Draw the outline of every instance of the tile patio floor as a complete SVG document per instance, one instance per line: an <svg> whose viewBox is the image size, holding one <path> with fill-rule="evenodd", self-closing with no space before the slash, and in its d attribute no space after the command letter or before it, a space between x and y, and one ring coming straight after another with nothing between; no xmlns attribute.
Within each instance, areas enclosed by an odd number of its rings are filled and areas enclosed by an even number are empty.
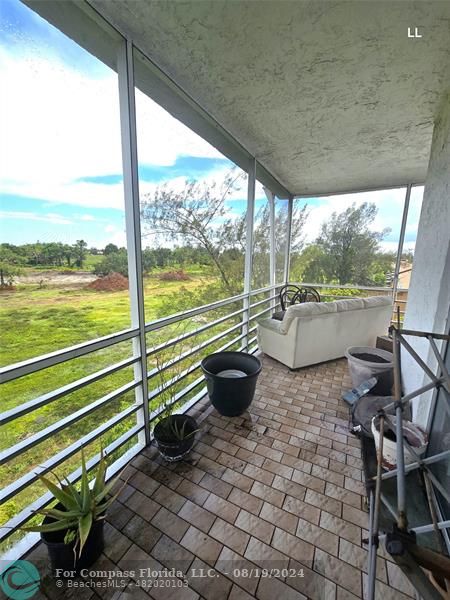
<svg viewBox="0 0 450 600"><path fill-rule="evenodd" d="M160 459L153 447L144 450L127 469L128 482L107 519L105 552L93 569L116 572L109 579L117 582L117 587L57 588L46 567L46 550L40 544L28 557L48 574L43 578L42 597L55 598L153 598L157 600L250 600L292 600L308 598L320 600L351 600L364 597L367 554L361 541L367 534L367 516L358 439L348 434L348 410L340 398L342 391L351 387L345 360L338 360L292 372L272 359L263 356L263 367L254 401L247 415L236 418L223 418L204 399L191 411L199 420L202 432L188 460L171 466ZM384 554L379 558L377 595L384 600L406 600L415 593L398 568ZM154 576L123 575L123 571L145 569L159 571L164 568L184 572L190 586L184 588L182 579L161 575L152 589L136 587L136 579L144 587ZM261 569L272 570L273 577L261 576ZM100 584L106 577L98 577L93 583Z"/></svg>

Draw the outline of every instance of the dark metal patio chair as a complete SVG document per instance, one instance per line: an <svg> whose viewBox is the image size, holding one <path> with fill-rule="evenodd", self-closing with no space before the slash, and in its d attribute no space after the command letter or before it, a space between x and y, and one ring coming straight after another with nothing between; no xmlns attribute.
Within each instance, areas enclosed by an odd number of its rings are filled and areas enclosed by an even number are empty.
<svg viewBox="0 0 450 600"><path fill-rule="evenodd" d="M279 295L281 310L274 313L272 318L282 321L288 307L295 304L299 304L307 302L321 302L320 294L315 288L306 286L300 287L293 284L287 284L280 289Z"/></svg>

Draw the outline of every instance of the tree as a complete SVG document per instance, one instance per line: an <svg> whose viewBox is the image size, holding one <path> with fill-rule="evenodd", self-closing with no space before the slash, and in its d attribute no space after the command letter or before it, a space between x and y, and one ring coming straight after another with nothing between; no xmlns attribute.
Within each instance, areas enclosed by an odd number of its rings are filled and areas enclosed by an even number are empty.
<svg viewBox="0 0 450 600"><path fill-rule="evenodd" d="M127 253L125 249L121 249L116 252L114 252L104 256L104 257L96 266L95 264L94 273L97 275L104 276L109 274L113 272L119 273L128 278L128 262Z"/></svg>
<svg viewBox="0 0 450 600"><path fill-rule="evenodd" d="M75 263L77 267L82 268L87 252L87 243L83 240L77 240L73 246L75 259Z"/></svg>
<svg viewBox="0 0 450 600"><path fill-rule="evenodd" d="M119 250L118 246L112 243L110 243L106 245L104 249L104 255L109 255L109 254L118 252Z"/></svg>
<svg viewBox="0 0 450 600"><path fill-rule="evenodd" d="M255 217L255 223L253 235L253 264L252 271L253 287L263 287L269 283L270 241L270 206L268 202L260 208ZM244 212L238 219L228 219L221 227L219 231L219 240L222 247L228 249L222 252L221 258L227 263L227 273L230 268L230 261L239 262L241 268L234 268L236 275L236 283L242 286L244 267L244 258L246 246L246 216ZM284 203L275 210L275 266L278 280L281 280L284 269L284 258L286 249L288 218L288 203ZM308 215L308 209L306 204L301 207L294 203L292 216L291 239L291 251L297 252L304 246L304 228Z"/></svg>
<svg viewBox="0 0 450 600"><path fill-rule="evenodd" d="M219 182L211 184L206 182L186 182L181 192L165 186L159 187L152 196L146 196L142 204L141 212L145 235L151 235L175 242L183 242L182 250L189 248L190 255L192 246L196 247L202 264L211 264L219 275L222 286L231 296L242 290L244 271L244 260L246 245L246 217L245 212L236 217L227 217L229 210L226 200L232 192L240 191L243 175L232 170ZM267 285L269 263L269 209L267 205L258 212L254 234L253 262L254 286ZM278 272L284 267L284 255L286 240L288 213L287 202L276 211L275 234L277 265ZM307 216L307 207L295 207L293 214L292 237L294 248L299 249L303 244L303 229ZM179 254L176 248L172 253L172 259L180 263Z"/></svg>
<svg viewBox="0 0 450 600"><path fill-rule="evenodd" d="M379 251L379 243L389 231L389 228L379 232L371 231L369 227L376 217L377 211L375 204L365 202L357 207L354 203L342 213L333 212L329 219L322 224L321 231L316 242L322 252L318 255L317 260L311 262L310 269L321 269L327 282L331 283L336 281L340 284L354 283L365 284L373 283L371 267Z"/></svg>
<svg viewBox="0 0 450 600"><path fill-rule="evenodd" d="M10 286L14 283L14 279L20 272L20 267L25 264L25 259L14 251L8 244L0 244L0 286L3 287Z"/></svg>
<svg viewBox="0 0 450 600"><path fill-rule="evenodd" d="M159 237L172 242L182 241L188 244L199 245L205 249L218 272L224 287L233 294L233 285L223 264L220 256L222 248L219 243L220 236L217 223L226 216L226 207L225 202L232 192L238 189L243 178L242 173L232 170L221 182L215 183L192 181L186 181L182 190L178 191L165 185L158 187L152 195L145 196L141 206L141 214L144 227L144 235Z"/></svg>
<svg viewBox="0 0 450 600"><path fill-rule="evenodd" d="M67 267L71 268L72 264L71 265L71 261L74 256L74 248L68 244L64 244L63 253L67 263Z"/></svg>
<svg viewBox="0 0 450 600"><path fill-rule="evenodd" d="M259 212L256 218L257 224L254 229L253 252L253 286L258 288L267 285L269 281L270 247L270 206L268 201ZM276 280L281 282L284 271L284 260L286 249L288 222L288 205L285 203L280 206L276 205L275 216L275 249L275 264ZM291 237L291 252L298 252L304 246L304 228L308 215L308 208L306 204L301 207L294 203L292 214Z"/></svg>
<svg viewBox="0 0 450 600"><path fill-rule="evenodd" d="M326 276L323 267L326 261L326 257L323 250L318 244L312 243L307 246L300 252L295 252L291 254L291 269L290 267L291 279L294 281L299 281L307 283L322 283L326 282Z"/></svg>

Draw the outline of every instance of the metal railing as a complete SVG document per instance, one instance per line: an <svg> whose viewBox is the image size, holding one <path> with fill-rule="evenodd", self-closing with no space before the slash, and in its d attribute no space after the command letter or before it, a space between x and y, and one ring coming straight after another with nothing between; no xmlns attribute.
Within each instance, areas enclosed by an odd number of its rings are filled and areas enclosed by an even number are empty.
<svg viewBox="0 0 450 600"><path fill-rule="evenodd" d="M9 484L0 492L0 503L7 502L38 481L39 477L62 464L77 453L81 447L87 446L133 415L137 416L136 423L104 449L109 455L135 440L134 444L126 450L127 461L139 452L146 443L137 436L147 429L147 439L151 439L151 429L154 421L175 404L177 412L184 412L206 394L203 375L193 378L200 370L200 364L205 351L222 351L233 348L253 352L257 351L256 322L279 306L278 292L281 283L220 300L152 321L144 325L145 336L164 329L170 331L170 327L201 316L205 317L239 303L242 307L218 315L210 321L147 348L144 362L147 366L145 377L149 385L156 380L161 371L168 371L197 355L197 359L174 377L170 377L149 391L146 399L149 417L147 422L142 419L143 401L138 401L115 414L78 439L73 439L69 445ZM139 328L131 328L116 333L5 367L0 370L0 383L6 383L95 352L113 347L125 341L135 340L141 334ZM93 414L142 385L142 381L135 372L126 383L0 452L0 465L4 465L77 423L86 416ZM91 385L140 362L142 358L135 349L135 354L1 413L0 426L5 425ZM48 504L53 499L49 494L45 494L22 509L0 528L0 542L4 542L30 519L33 511ZM319 284L304 284L324 290L356 290L371 293L392 293L392 288ZM178 354L155 367L150 368L148 363L159 354L179 344L181 349ZM158 405L158 398L176 385L171 402ZM111 465L110 473L115 472L124 461L121 456ZM359 297L351 293L345 294L324 294L330 298ZM99 458L98 453L87 463L90 469L96 468ZM195 337L200 341L186 350L182 345ZM225 328L203 340L203 335L221 326ZM77 469L68 478L76 482L80 474Z"/></svg>
<svg viewBox="0 0 450 600"><path fill-rule="evenodd" d="M138 436L146 429L150 432L155 420L175 404L177 412L185 412L206 393L203 375L190 380L200 369L201 359L206 351L220 351L235 349L255 352L257 348L256 331L256 320L267 315L278 304L276 292L280 284L241 294L155 320L145 325L145 335L165 329L180 323L202 315L206 317L214 312L221 311L234 304L241 303L242 307L217 316L213 320L163 341L146 350L146 382L153 382L161 371L168 371L169 378L148 392L147 403L153 405L148 422L142 421L143 402L137 402L118 412L87 433L76 439L37 466L36 465L0 490L0 504L9 501L38 481L39 477L61 465L85 447L97 440L133 415L137 415L136 423L104 449L107 454L119 451L127 445L126 452L115 460L108 471L111 475L140 451L146 443ZM71 360L113 347L125 341L135 340L140 334L139 328L131 328L107 336L4 367L0 371L0 383L7 383L52 367L69 363ZM18 442L0 452L0 465L6 465L43 442L64 431L87 416L93 414L142 385L142 380L134 373L128 382ZM57 414L57 401L140 362L142 357L136 353L97 371L0 413L0 426L11 424L16 420L53 403ZM45 507L53 498L48 492L24 507L20 507L8 522L0 526L0 542L4 542L32 517L35 510ZM149 368L148 362L158 354L179 344L181 352L155 368ZM197 359L174 378L170 378L170 369L197 355ZM158 398L176 384L176 392L172 396L172 402L158 405ZM88 460L88 470L94 469L99 461L99 452ZM78 468L67 477L72 482L76 482L82 474ZM190 339L200 338L199 342L185 350L182 345ZM221 326L225 328L203 340L205 333ZM139 344L133 344L134 349L139 348Z"/></svg>

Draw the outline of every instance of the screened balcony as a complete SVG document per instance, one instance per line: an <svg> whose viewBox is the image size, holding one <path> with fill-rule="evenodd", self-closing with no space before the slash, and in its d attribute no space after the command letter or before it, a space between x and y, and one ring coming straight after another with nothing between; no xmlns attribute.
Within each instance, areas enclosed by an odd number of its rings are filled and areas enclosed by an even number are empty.
<svg viewBox="0 0 450 600"><path fill-rule="evenodd" d="M115 126L121 152L121 199L123 205L129 290L126 305L128 326L72 344L61 344L49 353L41 354L39 334L30 343L30 358L2 366L0 373L7 408L1 407L0 424L5 435L0 454L3 468L1 547L5 559L27 556L46 573L40 593L49 599L58 594L37 535L20 532L36 510L53 501L37 480L50 471L68 474L71 482L80 480L79 449L85 447L90 471L98 465L102 446L110 458L109 478L126 466L127 485L108 517L107 548L99 563L102 570L123 570L131 562L168 567L182 565L190 588L147 591L152 598L270 598L277 594L292 598L363 598L366 584L366 551L362 542L368 528L359 444L347 431L348 412L340 394L351 386L344 359L291 372L259 351L256 333L258 321L279 309L279 289L287 282L313 286L327 299L388 295L393 298L393 322L404 322L411 328L448 333L449 155L449 104L445 86L446 65L445 6L437 3L426 19L435 36L424 48L414 47L415 63L408 55L412 44L396 33L406 18L396 6L389 18L372 6L373 18L383 23L380 57L371 65L371 16L364 16L357 44L345 25L348 15L343 2L336 5L338 16L287 3L277 14L277 25L295 57L275 67L286 53L278 39L269 41L273 59L269 78L258 31L272 32L273 5L258 15L250 2L242 14L237 2L223 22L219 3L190 3L179 5L90 2L41 3L28 0L25 4L109 69L116 86L109 89L117 111ZM147 190L142 159L151 144L150 99L217 150L240 173L243 227L236 288L207 303L186 306L181 294L158 319L147 310L152 289L145 280L145 237L150 231L144 216ZM371 194L390 189L397 205L395 255L387 282L332 283L296 277L295 212L309 198L333 197L327 209L342 207L355 194ZM264 363L255 401L245 418L221 418L209 404L199 362L205 355L222 349L257 353ZM196 415L201 429L191 457L177 465L166 465L158 456L151 437L154 424L163 415L168 394L177 411ZM376 593L393 599L414 596L414 590L388 556L381 553ZM404 252L412 227L409 219L422 203L411 281L405 286ZM260 569L270 564L272 568L304 570L304 577L236 577L229 568ZM214 585L192 580L192 569L215 569ZM417 405L416 418L425 425L430 416L430 399L425 397ZM295 23L301 23L306 47L320 46L319 54L297 47ZM123 587L107 592L147 594L131 580ZM340 30L343 44L328 43L327 26ZM404 371L411 386L418 381L415 369L405 358ZM425 19L422 10L410 5L408 17ZM390 78L379 75L396 55ZM202 37L203 22L219 34ZM306 90L300 110L295 108L301 86ZM307 36L322 19L314 44ZM420 102L413 102L415 84L423 91ZM241 54L223 52L236 41ZM309 65L301 76L294 70L299 63ZM420 64L419 84L410 64ZM361 90L353 104L347 90ZM248 80L240 81L236 74L246 71ZM8 434L18 425L17 440ZM98 587L92 596L106 593Z"/></svg>

